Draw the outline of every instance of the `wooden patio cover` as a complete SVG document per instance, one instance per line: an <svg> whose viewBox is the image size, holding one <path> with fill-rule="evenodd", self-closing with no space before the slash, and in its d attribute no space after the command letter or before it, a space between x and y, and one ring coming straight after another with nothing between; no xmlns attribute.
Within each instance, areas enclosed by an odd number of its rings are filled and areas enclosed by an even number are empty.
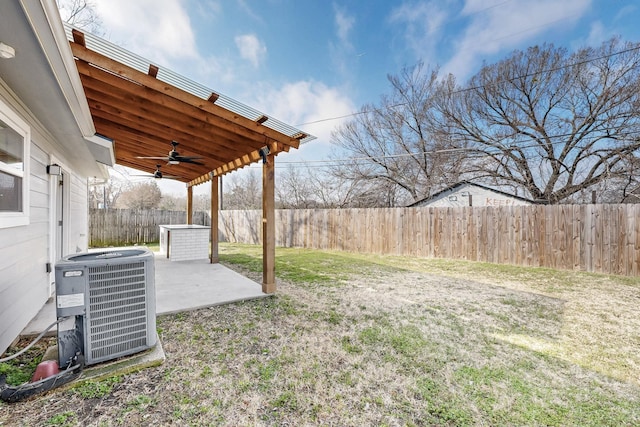
<svg viewBox="0 0 640 427"><path fill-rule="evenodd" d="M151 63L147 74L87 48L84 33L74 29L72 33L74 39L70 43L93 119L97 133L113 140L116 163L125 166L152 173L156 170L156 165L161 163L163 174L171 175L190 186L209 181L212 176L219 176L260 160L259 150L266 146L274 154L298 147L301 139L309 136L301 132L291 137L264 125L269 118L261 116L253 120L217 105L218 95L212 92L207 100L157 79L159 68ZM201 165L186 163L168 165L164 162L140 157L166 156L171 149L171 140L179 142L177 150L182 156L199 156Z"/></svg>
<svg viewBox="0 0 640 427"><path fill-rule="evenodd" d="M211 262L217 262L218 250L218 182L215 178L261 160L260 150L267 146L268 155L263 166L263 292L275 292L275 246L274 163L276 154L298 147L300 143L315 138L285 124L285 129L296 131L288 135L264 124L272 118L259 114L253 119L216 104L220 96L212 91L206 99L158 78L159 67L150 63L146 73L113 58L126 57L127 52L120 48L106 46L114 53L105 55L87 47L86 39L97 40L99 44L107 42L73 28L70 43L97 133L113 140L116 163L153 174L159 164L163 173L187 184L187 222L191 223L192 187L211 180ZM181 156L197 156L199 164L188 163L170 164L162 160L143 158L167 156L172 147L171 141L179 142L177 150ZM246 107L255 115L255 110Z"/></svg>

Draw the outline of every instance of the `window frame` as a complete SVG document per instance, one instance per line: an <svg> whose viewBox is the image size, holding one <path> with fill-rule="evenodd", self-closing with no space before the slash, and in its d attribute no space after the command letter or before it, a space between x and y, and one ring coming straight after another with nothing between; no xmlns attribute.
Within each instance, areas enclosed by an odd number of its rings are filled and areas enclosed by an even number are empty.
<svg viewBox="0 0 640 427"><path fill-rule="evenodd" d="M0 120L22 137L23 167L21 171L11 167L0 161L0 171L6 174L21 178L22 184L22 211L0 211L0 229L5 228L28 225L30 222L29 212L30 208L29 185L30 179L30 156L31 134L29 125L23 120L0 98Z"/></svg>

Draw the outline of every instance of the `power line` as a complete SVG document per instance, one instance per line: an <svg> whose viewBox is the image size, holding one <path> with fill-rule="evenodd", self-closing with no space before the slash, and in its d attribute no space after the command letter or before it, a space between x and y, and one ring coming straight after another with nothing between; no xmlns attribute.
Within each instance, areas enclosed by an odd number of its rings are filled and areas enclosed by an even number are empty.
<svg viewBox="0 0 640 427"><path fill-rule="evenodd" d="M509 148L523 150L534 148L542 148L538 143L529 145L515 145L511 147L504 147L504 149L494 147L496 152L490 152L487 150L481 150L477 148L470 147L439 149L426 151L384 155L378 156L369 156L334 159L313 160L305 161L280 161L275 165L293 165L308 166L310 164L325 164L321 166L312 166L315 167L323 167L338 166L344 163L363 162L367 162L377 159L388 159L417 156L426 154L429 155L462 152L475 152L479 158L487 155L502 153L509 150ZM555 139L568 137L573 135L573 133L560 134L547 136L548 139ZM556 142L550 142L550 146L563 144L566 142L561 140ZM519 141L520 143L527 142L535 142L534 137ZM628 136L640 135L640 130L638 131L630 132ZM613 130L625 128L626 126L608 128ZM584 149L584 146L576 146L575 149ZM507 139L516 135L513 134L502 139Z"/></svg>
<svg viewBox="0 0 640 427"><path fill-rule="evenodd" d="M461 152L470 152L476 155L472 157L481 158L488 155L504 153L508 151L525 150L535 148L543 148L543 145L537 143L529 145L514 145L501 147L493 147L494 151L480 149L476 147L470 147L439 149L425 151L373 156L343 158L337 159L312 160L290 161L281 161L277 163L276 167L285 167L277 165L287 165L295 167L303 167L324 168L334 166L339 166L346 163L352 163L369 162L373 160L388 159L426 155L430 155ZM571 133L547 136L546 138L551 139L562 138L573 135ZM558 141L545 144L552 146L565 144L565 141ZM571 151L580 150L587 148L586 146L574 146ZM640 131L629 132L627 136L640 135ZM535 141L534 137L519 142ZM611 129L624 128L621 125L620 127ZM508 136L503 139L508 139Z"/></svg>
<svg viewBox="0 0 640 427"><path fill-rule="evenodd" d="M563 69L569 68L586 64L592 62L613 57L619 55L640 49L640 43L635 46L630 48L593 58L591 58L552 68L512 77L513 80L522 79L553 72L559 71ZM320 119L294 125L296 127L343 119L345 118L354 117L372 112L382 112L388 109L407 105L409 102L403 102L401 103L395 104L382 108L375 108L351 113L344 115ZM478 85L457 89L451 92L451 95L484 88L486 85Z"/></svg>

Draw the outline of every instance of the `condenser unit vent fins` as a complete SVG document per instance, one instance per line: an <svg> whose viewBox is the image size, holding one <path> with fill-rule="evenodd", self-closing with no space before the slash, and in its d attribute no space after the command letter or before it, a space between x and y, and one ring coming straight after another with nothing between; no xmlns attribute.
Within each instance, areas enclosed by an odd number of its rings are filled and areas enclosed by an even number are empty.
<svg viewBox="0 0 640 427"><path fill-rule="evenodd" d="M145 272L145 266L143 262L96 266L88 268L88 279L89 303L87 312L88 346L86 350L91 360L97 362L111 359L147 348L147 314L148 310L147 303L148 299Z"/></svg>

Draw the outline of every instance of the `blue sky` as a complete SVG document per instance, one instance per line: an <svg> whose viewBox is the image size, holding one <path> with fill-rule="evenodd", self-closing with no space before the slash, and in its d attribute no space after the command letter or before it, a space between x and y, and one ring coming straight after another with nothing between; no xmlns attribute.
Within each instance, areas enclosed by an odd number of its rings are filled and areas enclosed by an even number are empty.
<svg viewBox="0 0 640 427"><path fill-rule="evenodd" d="M514 50L547 42L573 49L589 45L596 46L616 34L629 41L640 41L640 0L448 0L414 1L354 0L341 1L303 0L92 0L102 23L103 37L157 63L224 94L315 135L317 139L293 153L279 156L278 161L311 160L326 157L332 148L330 141L331 130L343 121L326 119L344 116L357 111L363 104L376 104L382 95L390 92L387 74L398 74L403 67L415 65L419 61L452 73L462 82L477 71L484 61L491 63L504 57Z"/></svg>

